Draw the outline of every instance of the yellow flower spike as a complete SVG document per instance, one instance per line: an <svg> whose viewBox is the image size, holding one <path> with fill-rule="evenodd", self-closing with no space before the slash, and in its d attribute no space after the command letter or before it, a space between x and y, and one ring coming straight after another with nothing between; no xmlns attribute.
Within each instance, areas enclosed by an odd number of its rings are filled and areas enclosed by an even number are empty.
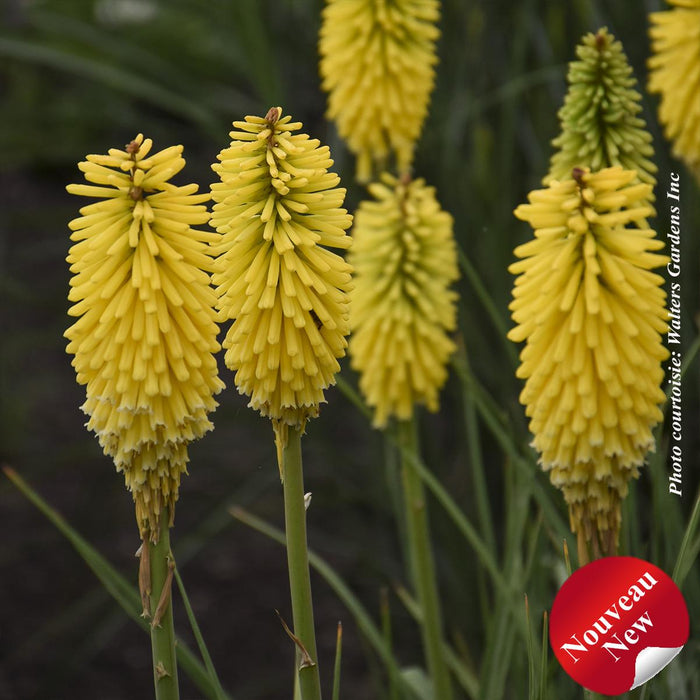
<svg viewBox="0 0 700 700"><path fill-rule="evenodd" d="M595 173L575 168L571 178L529 193L529 204L519 205L514 214L534 227L534 239L514 249L518 260L508 268L516 277L510 308L516 325L507 336L515 342L526 341L517 375L526 381L521 397L542 465L569 504L572 530L583 534L597 552L610 553L616 548L620 519L620 502L654 444L652 429L662 418L660 406L664 400L662 362L668 355L661 338L668 328L662 277L651 270L667 264L669 258L656 252L664 246L643 220L653 214L651 184L635 184L636 172L613 167Z"/></svg>
<svg viewBox="0 0 700 700"><path fill-rule="evenodd" d="M648 59L649 75L648 88L650 92L660 94L659 118L664 126L666 137L673 142L673 154L686 163L700 181L700 0L667 0L675 8L650 14L651 26L649 30L653 55Z"/></svg>
<svg viewBox="0 0 700 700"><path fill-rule="evenodd" d="M427 113L430 94L434 85L438 29L436 25L440 12L438 0L328 0L323 15L319 46L321 56L320 67L323 89L329 93L328 118L336 121L339 132L357 158L357 179L365 182L371 179L374 164L383 169L389 156L395 156L397 171L404 172L409 169L413 156L413 151Z"/></svg>
<svg viewBox="0 0 700 700"><path fill-rule="evenodd" d="M216 299L208 277L213 265L208 247L219 239L218 234L190 227L207 223L209 215L204 205L210 195L197 193L197 185L174 186L167 181L185 166L181 145L149 155L153 142L140 134L123 150L111 149L107 155L89 155L79 166L89 184L70 184L67 192L99 200L80 209L81 216L70 222L72 246L67 257L72 272L69 315L79 318L65 333L79 383L86 385L87 400L82 408L90 416L87 427L96 433L105 453L112 457L134 497L138 525L143 539L158 540L160 514L167 508L172 519L181 476L188 464L187 444L214 428L207 415L218 405L213 397L223 388L213 353L219 350L214 308Z"/></svg>
<svg viewBox="0 0 700 700"><path fill-rule="evenodd" d="M273 107L264 118L249 116L235 123L230 146L222 150L213 168L222 181L212 185L213 211L211 223L223 236L211 250L217 257L214 279L218 297L219 320L234 320L224 340L226 365L234 372L237 389L250 397L250 406L272 419L279 451L286 443L287 425L303 429L307 418L316 416L326 388L335 383L334 374L340 369L337 359L345 355L349 330L348 292L351 284L351 266L328 248L349 248L351 240L345 233L353 219L342 206L346 190L338 187L339 177L328 170L332 165L329 149L300 131L302 125Z"/></svg>
<svg viewBox="0 0 700 700"><path fill-rule="evenodd" d="M442 210L435 197L434 188L426 186L424 180L399 179L384 173L380 182L370 185L369 190L375 200L361 202L356 214L350 260L355 269L355 288L352 294L350 351L352 366L361 373L360 387L368 404L375 409L374 427L384 427L390 415L404 420L411 419L415 403L424 403L431 412L438 409L438 393L447 378L446 362L456 347L447 333L455 328L457 294L448 288L458 277L458 272L451 216Z"/></svg>

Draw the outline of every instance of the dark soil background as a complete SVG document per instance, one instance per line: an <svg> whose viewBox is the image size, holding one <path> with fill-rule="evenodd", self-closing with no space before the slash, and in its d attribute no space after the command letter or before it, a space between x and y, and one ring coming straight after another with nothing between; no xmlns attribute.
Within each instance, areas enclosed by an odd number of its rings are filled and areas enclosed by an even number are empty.
<svg viewBox="0 0 700 700"><path fill-rule="evenodd" d="M143 3L141 11L156 13L151 23L129 17L139 3L7 2L0 9L0 122L0 462L12 466L119 570L136 584L138 535L130 495L94 437L84 429L84 389L77 385L62 335L71 321L66 314L69 273L65 258L69 245L67 223L84 203L64 192L65 184L82 179L76 165L86 154L124 146L139 130L154 139L156 149L183 142L188 166L178 182L197 181L204 190L213 178L209 165L226 142L229 121L249 113L264 113L271 102L253 90L244 64L234 71L230 64L241 61L242 10L216 2L209 18L198 18L199 4L176 2L161 13L156 3ZM173 536L173 550L199 622L223 684L235 698L277 698L291 695L293 648L274 611L291 622L285 549L237 522L227 512L229 505L240 504L280 527L283 523L282 500L271 427L236 393L231 372L221 368L228 389L220 396L214 432L190 448L190 475L183 480ZM152 694L150 641L110 597L73 548L2 475L0 487L0 700L36 700L147 698ZM370 442L379 442L335 390L319 419L309 426L305 453L307 490L314 492L308 527L314 548L342 571L349 583L378 609L380 581L390 584L389 570L400 571L385 489L372 475ZM313 581L324 684L330 686L337 622L344 621L345 650L343 669L346 687L359 697L371 696L372 674L352 620L328 587L314 575ZM182 99L186 106L173 108L166 98L135 95L135 84L144 79ZM194 124L181 112L221 89L201 110L212 117ZM180 601L176 601L176 627L191 648L195 648ZM306 64L315 51L314 26L295 32L305 38ZM316 82L314 73L297 82L297 107ZM322 119L322 97L317 91L303 119ZM181 698L193 700L201 696L181 672ZM207 33L223 15L228 19L217 37ZM222 67L213 59L220 50L228 56ZM302 22L288 7L285 21ZM371 562L362 543L372 542ZM136 47L149 55L132 58ZM161 63L141 66L150 56ZM253 26L262 15L251 12Z"/></svg>

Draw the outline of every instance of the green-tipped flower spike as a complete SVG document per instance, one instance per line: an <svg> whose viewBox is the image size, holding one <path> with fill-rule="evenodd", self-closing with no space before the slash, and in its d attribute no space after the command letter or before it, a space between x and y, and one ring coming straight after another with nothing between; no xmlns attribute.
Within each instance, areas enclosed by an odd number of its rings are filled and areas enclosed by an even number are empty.
<svg viewBox="0 0 700 700"><path fill-rule="evenodd" d="M81 216L69 223L74 243L66 260L71 264L70 316L80 317L65 333L79 383L86 385L87 399L82 409L90 416L87 426L97 434L102 447L123 474L135 500L137 521L143 538L158 539L160 513L167 507L172 518L181 475L187 469L187 444L213 428L207 415L218 405L212 396L223 388L213 354L219 350L214 308L216 300L209 278L212 264L208 246L220 238L216 233L190 228L208 222L209 215L203 203L209 200L209 194L197 194L197 185L174 186L168 181L185 166L180 145L149 155L153 143L139 134L124 150L111 149L108 155L89 155L79 166L89 184L68 185L69 193L99 199L80 210Z"/></svg>
<svg viewBox="0 0 700 700"><path fill-rule="evenodd" d="M653 153L652 138L643 119L637 115L641 110L641 96L634 88L636 81L620 43L604 27L595 34L588 33L576 50L578 59L570 64L568 75L569 89L559 115L562 133L551 142L557 149L551 159L549 172L543 181L545 185L553 181L570 178L573 167L590 168L593 172L608 167L617 166L638 172L639 181L654 185L656 181L654 175L657 169L652 161Z"/></svg>
<svg viewBox="0 0 700 700"><path fill-rule="evenodd" d="M616 546L620 520L620 502L627 492L629 479L636 477L648 451L655 449L652 428L663 418L659 405L664 401L662 361L669 355L660 338L667 329L663 277L650 271L669 262L666 256L650 252L663 249L663 242L642 222L654 213L651 200L652 185L636 183L636 173L616 167L593 173L576 168L573 177L529 193L529 204L519 205L514 214L531 225L536 237L514 250L519 260L508 269L517 276L510 307L516 326L507 336L515 342L526 341L517 375L527 381L519 400L525 405L535 446L553 484L562 490L570 510L572 531L582 532L597 552L612 553Z"/></svg>
<svg viewBox="0 0 700 700"><path fill-rule="evenodd" d="M664 127L666 136L673 142L673 154L688 165L700 182L700 0L668 0L674 9L650 14L651 27L649 31L652 43L652 55L647 62L650 70L648 87L650 92L661 94L659 117Z"/></svg>
<svg viewBox="0 0 700 700"><path fill-rule="evenodd" d="M302 125L273 107L264 118L252 116L234 123L231 144L218 155L219 163L212 166L222 181L212 185L213 211L212 224L222 235L221 242L212 249L218 257L213 279L217 289L220 321L234 320L224 340L226 366L236 372L235 381L239 391L251 397L249 405L272 419L279 440L284 445L287 425L303 428L307 418L316 416L326 388L335 383L334 376L339 369L338 359L345 354L349 329L348 293L351 282L351 266L327 247L346 249L352 241L345 233L353 219L342 207L346 190L338 187L339 177L327 170L333 165L328 147L300 132Z"/></svg>
<svg viewBox="0 0 700 700"><path fill-rule="evenodd" d="M323 12L323 20L320 35L320 70L324 88L329 94L328 118L336 121L339 132L357 158L357 179L368 182L372 177L373 165L385 169L389 155L395 155L397 172L403 173L408 170L412 161L414 148L427 113L429 98L434 83L439 12L439 0L328 0Z"/></svg>
<svg viewBox="0 0 700 700"><path fill-rule="evenodd" d="M412 418L415 403L425 404L431 412L438 409L438 393L447 378L446 362L456 346L447 333L455 328L457 294L449 286L459 277L451 216L441 209L432 187L428 187L423 180L399 179L384 173L380 182L368 186L374 201L363 201L356 212L350 260L355 269L355 288L352 294L350 351L352 364L361 374L360 387L368 404L375 409L374 427L383 427L392 415L403 421Z"/></svg>

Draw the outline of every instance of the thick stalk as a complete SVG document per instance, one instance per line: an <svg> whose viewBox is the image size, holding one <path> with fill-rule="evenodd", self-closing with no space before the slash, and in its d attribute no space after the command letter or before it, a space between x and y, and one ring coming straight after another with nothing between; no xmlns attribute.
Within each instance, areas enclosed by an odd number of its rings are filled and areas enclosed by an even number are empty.
<svg viewBox="0 0 700 700"><path fill-rule="evenodd" d="M160 516L160 536L157 544L148 541L150 563L152 616L151 639L153 668L156 700L179 700L179 693L176 658L174 626L171 599L172 580L174 564L170 550L169 529L169 513L166 509Z"/></svg>
<svg viewBox="0 0 700 700"><path fill-rule="evenodd" d="M443 653L442 615L437 587L437 580L434 560L431 546L425 490L419 474L410 462L409 454L419 459L417 445L416 430L414 421L400 422L398 427L402 458L402 477L412 574L416 595L422 611L421 631L428 669L433 682L433 697L437 700L450 700L453 696L451 681Z"/></svg>
<svg viewBox="0 0 700 700"><path fill-rule="evenodd" d="M321 691L314 623L308 558L302 460L301 455L301 430L289 426L287 443L283 450L283 480L287 553L292 605L294 634L305 650L307 655L297 646L296 663L302 700L321 700Z"/></svg>

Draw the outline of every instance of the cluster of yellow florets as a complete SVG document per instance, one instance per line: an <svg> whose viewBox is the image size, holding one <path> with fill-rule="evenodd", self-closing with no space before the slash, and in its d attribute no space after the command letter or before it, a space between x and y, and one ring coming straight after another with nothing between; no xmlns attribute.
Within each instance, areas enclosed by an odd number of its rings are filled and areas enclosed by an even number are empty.
<svg viewBox="0 0 700 700"><path fill-rule="evenodd" d="M211 219L195 185L176 187L168 182L184 165L179 146L150 155L151 142L140 135L124 149L89 157L80 166L90 184L68 186L73 194L101 198L72 222L70 314L80 318L66 333L80 384L86 384L89 424L133 491L142 532L156 532L160 513L175 503L181 474L186 468L188 443L212 428L208 416L222 387L216 371L217 321L232 321L223 344L239 391L250 396L250 405L273 420L281 444L287 426L302 427L317 411L346 351L349 328L352 360L377 427L384 427L391 416L409 420L417 403L436 411L453 343L456 295L449 287L458 277L451 216L440 209L432 188L408 174L434 80L438 0L327 0L320 40L322 84L329 93L329 114L358 158L358 177L368 179L393 157L398 177L386 173L368 189L374 199L359 204L349 263L331 249L349 249L351 221L328 148L305 134L279 108L235 123L230 142L213 167L221 180L212 186L214 233L190 228ZM603 30L585 38L570 74L571 90L561 114L563 127L546 189L534 191L514 214L532 225L536 238L516 249L512 340L526 342L518 375L527 381L521 396L543 464L570 504L573 529L617 533L620 500L654 442L650 431L660 418L665 300L661 277L651 271L666 260L646 219L653 214L652 176L650 138L638 116L638 95L620 44ZM700 0L675 0L673 12L653 14L650 90L662 92L661 117L678 153L696 170L700 168L700 43ZM580 157L592 161L570 169L563 165ZM357 270L356 290L351 289L351 263ZM626 166L599 169L608 159Z"/></svg>
<svg viewBox="0 0 700 700"><path fill-rule="evenodd" d="M144 537L158 538L160 514L168 507L172 516L182 473L186 471L188 443L212 428L208 415L217 405L213 396L223 388L213 354L218 351L216 316L233 322L224 341L227 365L236 371L236 384L262 414L272 418L282 442L287 424L303 428L306 418L316 415L347 347L351 266L327 248L348 248L351 239L344 233L353 220L342 206L345 192L332 172L328 148L298 131L302 127L273 107L265 118L249 117L235 125L232 144L221 153L215 169L222 179L212 187L215 204L211 223L221 234L191 228L209 222L208 194L197 195L197 185L173 186L168 181L185 166L179 145L150 156L151 142L140 135L123 150L112 149L106 156L91 155L80 166L90 184L68 186L70 193L101 199L81 209L81 216L70 223L74 244L68 256L72 273L70 314L80 319L66 331L79 383L86 385L88 422L134 494L138 523Z"/></svg>
<svg viewBox="0 0 700 700"><path fill-rule="evenodd" d="M593 173L577 169L571 178L529 193L529 204L519 206L514 213L533 227L535 238L514 250L519 260L508 269L517 276L510 307L517 326L508 334L511 341L526 341L517 375L527 381L521 395L542 464L569 503L574 531L582 527L589 540L593 532L618 534L620 499L625 496L629 479L636 476L647 452L655 447L651 429L663 418L659 406L663 401L661 361L669 355L660 338L667 328L663 278L650 270L664 265L669 258L654 252L664 247L644 220L653 214L650 184L633 184L637 173L616 167Z"/></svg>
<svg viewBox="0 0 700 700"><path fill-rule="evenodd" d="M700 182L700 0L669 0L674 9L650 14L651 25L650 32L653 54L648 61L650 71L648 87L650 91L661 95L659 115L667 136L673 143L673 154L688 164Z"/></svg>
<svg viewBox="0 0 700 700"><path fill-rule="evenodd" d="M362 202L357 211L350 259L356 270L355 289L352 295L351 322L353 333L350 346L353 367L361 372L360 387L369 405L375 409L374 425L382 428L392 414L401 420L411 419L416 402L436 411L438 406L438 393L447 377L446 363L455 346L447 333L455 328L456 293L449 289L458 276L451 216L440 208L432 188L426 186L423 180L399 179L385 174L380 182L370 185L369 190L375 199Z"/></svg>
<svg viewBox="0 0 700 700"><path fill-rule="evenodd" d="M87 399L82 409L90 416L88 427L96 433L105 452L113 458L118 471L122 471L135 500L138 524L143 534L157 537L160 514L168 506L172 517L182 472L187 471L187 444L212 428L208 415L217 405L213 397L222 387L213 353L219 350L214 308L215 298L208 275L212 268L209 246L219 239L216 233L191 228L208 221L207 194L197 194L197 185L173 186L168 180L185 166L180 145L149 155L153 143L140 135L123 150L111 149L108 155L90 155L80 166L89 184L68 185L69 193L100 199L80 209L81 216L69 223L74 242L67 259L71 266L70 315L80 317L66 332L78 382L86 385Z"/></svg>
<svg viewBox="0 0 700 700"><path fill-rule="evenodd" d="M235 371L237 389L251 397L250 405L275 421L302 427L308 417L317 416L318 408L339 367L337 360L345 354L349 324L350 265L328 248L348 248L351 241L345 233L353 218L342 207L346 190L337 187L340 178L327 170L332 166L328 147L300 132L301 124L281 115L281 108L272 108L266 117L247 117L245 121L235 122L231 145L218 155L220 163L213 166L222 181L211 186L215 204L211 223L223 236L214 251L218 256L215 277L220 321L234 319L224 341L226 366Z"/></svg>
<svg viewBox="0 0 700 700"><path fill-rule="evenodd" d="M384 169L390 156L395 156L397 172L405 172L410 168L414 148L427 113L430 95L434 82L436 58L435 44L439 34L436 24L439 17L439 2L435 0L328 0L324 9L320 40L320 68L324 88L329 94L328 116L337 122L339 132L357 157L357 178L362 181L371 180L373 168Z"/></svg>

